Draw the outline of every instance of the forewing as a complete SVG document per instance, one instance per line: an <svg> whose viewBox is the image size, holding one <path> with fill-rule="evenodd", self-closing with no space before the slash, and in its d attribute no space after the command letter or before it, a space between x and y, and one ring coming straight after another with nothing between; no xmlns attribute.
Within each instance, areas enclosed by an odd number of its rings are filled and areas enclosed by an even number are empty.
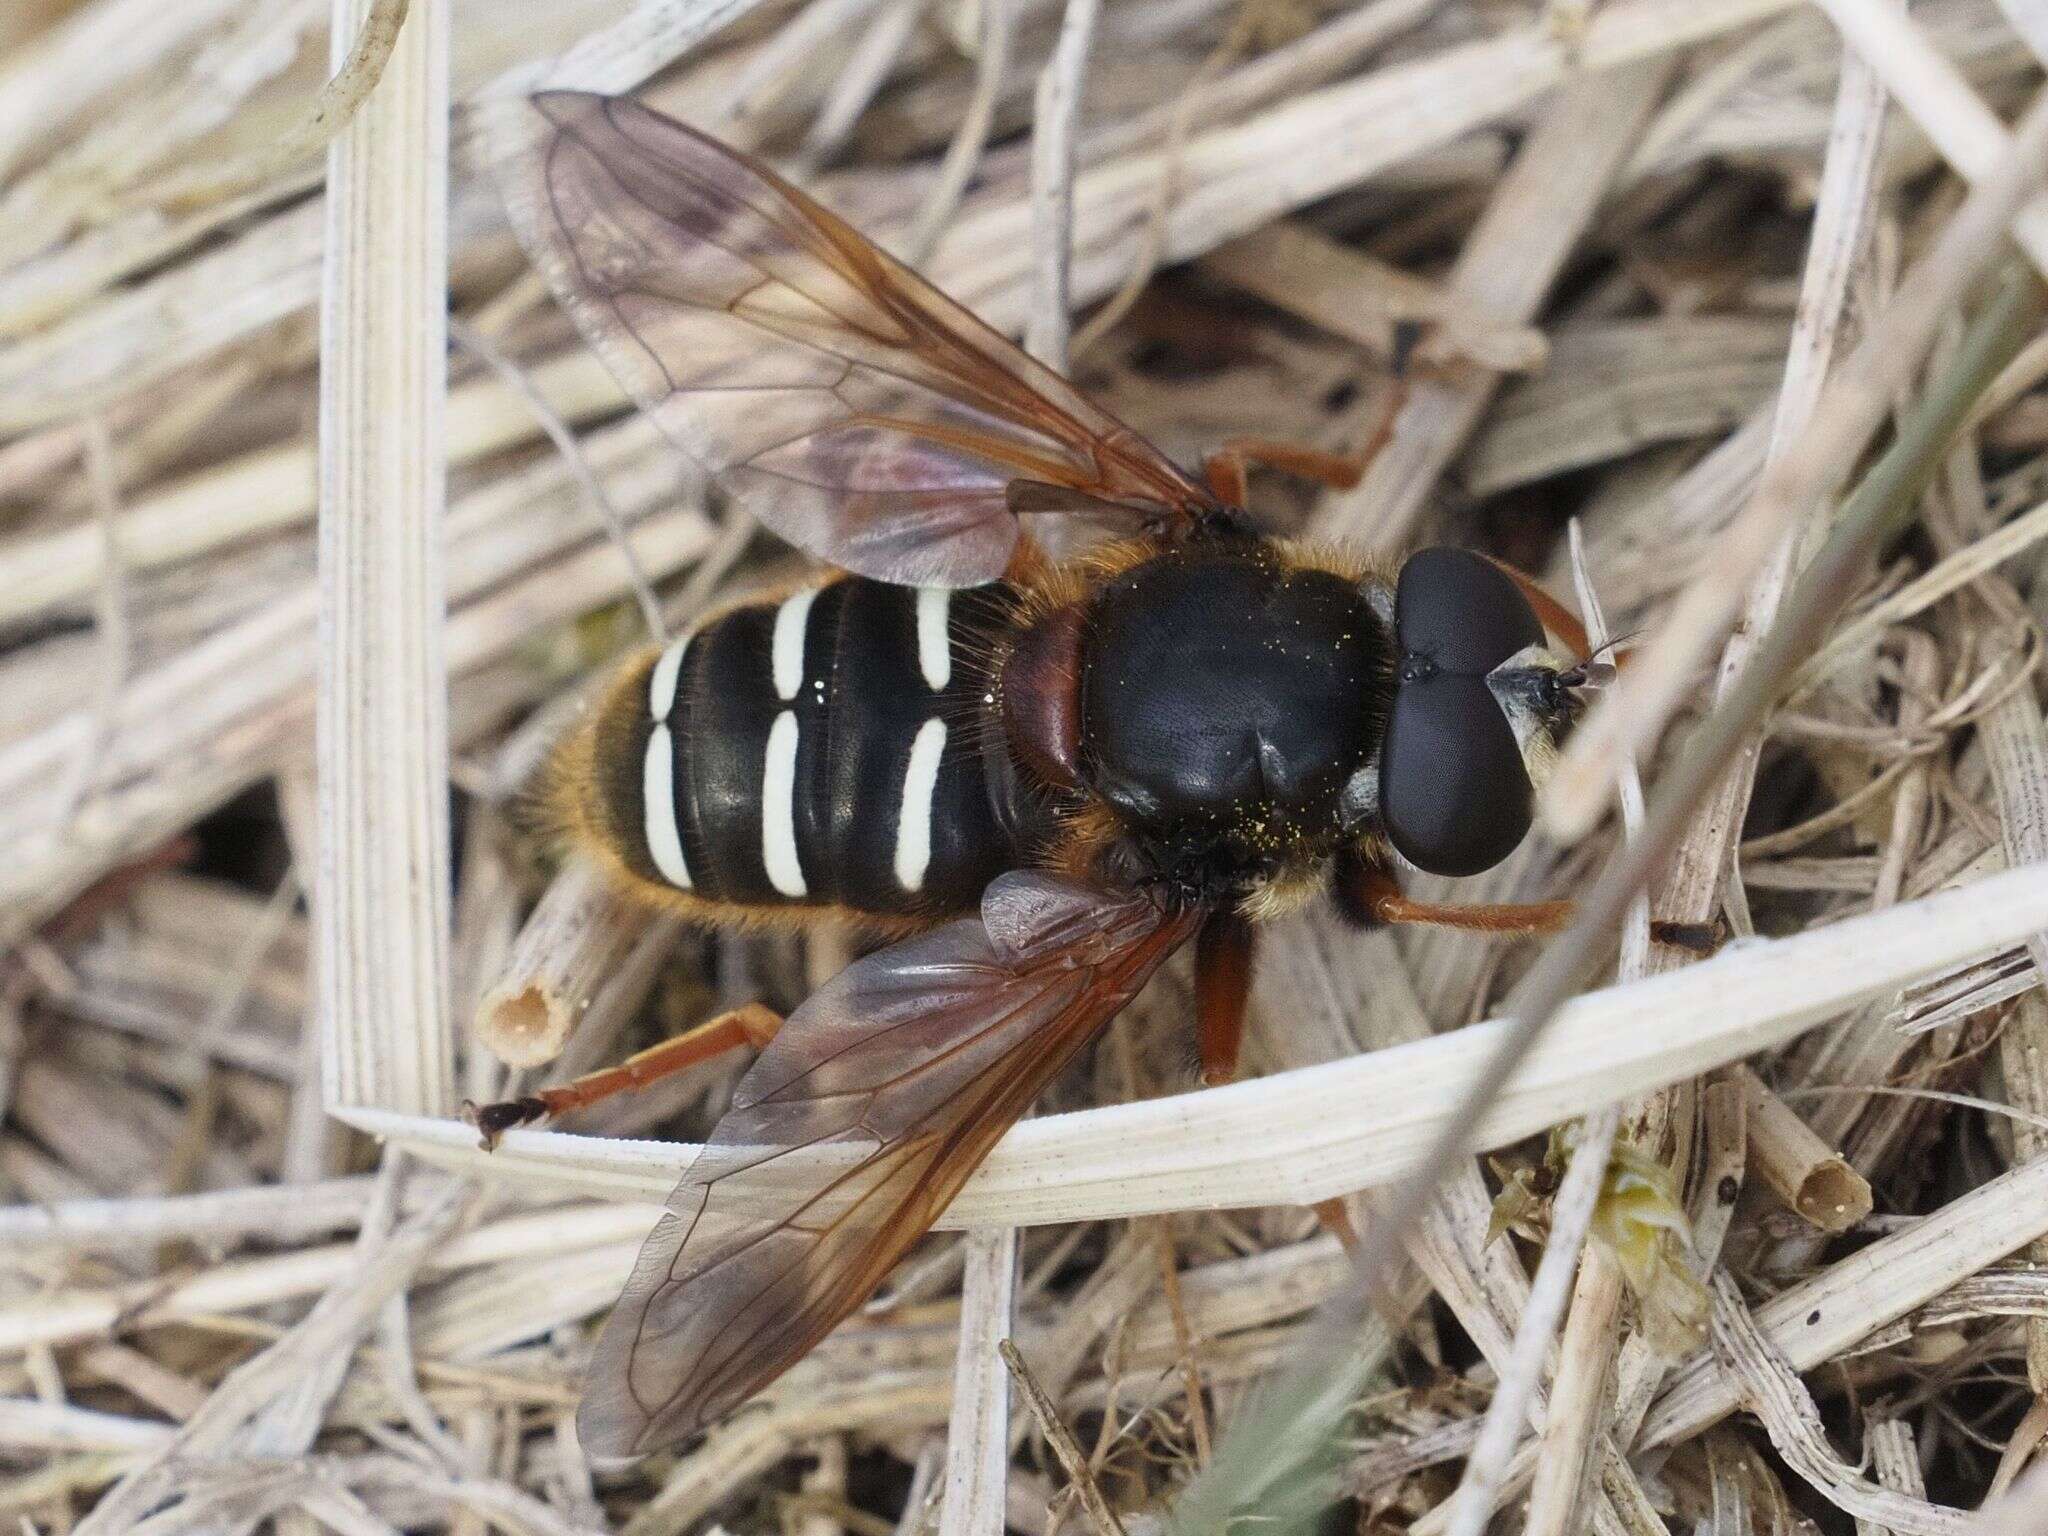
<svg viewBox="0 0 2048 1536"><path fill-rule="evenodd" d="M1195 926L1193 914L1162 914L1142 897L1116 895L1035 873L1012 873L991 884L979 918L962 919L852 964L794 1012L738 1086L731 1107L667 1204L598 1343L578 1423L583 1444L598 1457L631 1457L667 1445L713 1422L786 1370L874 1291L891 1267L922 1236L1006 1128L1097 1029L1117 1013ZM814 1151L798 1169L771 1166L796 1148Z"/></svg>
<svg viewBox="0 0 2048 1536"><path fill-rule="evenodd" d="M789 541L858 574L903 583L967 586L1000 577L1019 534L1008 487L1038 481L1151 518L1213 505L1213 497L1143 440L828 211L751 159L626 98L554 91L532 98L521 141L502 171L509 213L526 249L620 383L670 438L742 496L756 518Z"/></svg>

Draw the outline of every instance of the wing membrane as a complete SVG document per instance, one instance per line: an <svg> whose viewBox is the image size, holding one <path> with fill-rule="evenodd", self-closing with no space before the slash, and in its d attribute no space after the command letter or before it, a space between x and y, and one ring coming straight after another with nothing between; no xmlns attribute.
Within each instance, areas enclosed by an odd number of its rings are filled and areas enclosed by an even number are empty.
<svg viewBox="0 0 2048 1536"><path fill-rule="evenodd" d="M553 91L531 98L530 137L504 166L507 205L522 241L584 333L632 397L677 444L726 482L766 526L797 545L859 574L892 581L967 586L1000 576L1019 535L1007 492L1012 481L1042 482L1152 518L1215 505L1213 496L1150 445L845 223L755 161L629 99Z"/></svg>
<svg viewBox="0 0 2048 1536"><path fill-rule="evenodd" d="M890 1268L925 1232L1000 1136L1053 1076L1194 929L1195 914L1162 914L1142 897L1106 893L1036 873L1011 873L992 883L979 918L962 919L853 964L796 1010L739 1085L730 1109L668 1203L598 1344L578 1424L584 1445L600 1457L636 1456L704 1428L789 1367L875 1290ZM805 1166L815 1177L775 1180L771 1163L796 1148L827 1149Z"/></svg>

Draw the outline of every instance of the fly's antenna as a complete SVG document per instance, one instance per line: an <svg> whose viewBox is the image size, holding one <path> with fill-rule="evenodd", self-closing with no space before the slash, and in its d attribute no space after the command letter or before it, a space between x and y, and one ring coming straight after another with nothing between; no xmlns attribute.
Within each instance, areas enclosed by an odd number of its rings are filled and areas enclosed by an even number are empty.
<svg viewBox="0 0 2048 1536"><path fill-rule="evenodd" d="M1632 630L1609 638L1578 663L1559 674L1559 680L1569 689L1597 689L1609 685L1625 661L1625 656L1619 647L1642 631Z"/></svg>

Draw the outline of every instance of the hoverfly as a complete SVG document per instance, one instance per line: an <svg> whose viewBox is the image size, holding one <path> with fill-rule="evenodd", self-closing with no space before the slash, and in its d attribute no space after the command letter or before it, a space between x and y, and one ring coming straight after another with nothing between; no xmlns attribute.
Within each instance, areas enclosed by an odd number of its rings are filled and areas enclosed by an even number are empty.
<svg viewBox="0 0 2048 1536"><path fill-rule="evenodd" d="M633 1457L703 1429L785 1371L876 1289L1015 1119L1178 947L1194 940L1200 1058L1209 1082L1235 1074L1256 925L1331 887L1356 918L1529 932L1561 923L1569 904L1440 906L1401 895L1394 856L1436 874L1472 874L1504 859L1530 827L1533 791L1592 674L1547 646L1545 627L1583 656L1584 631L1528 578L1464 550L1427 548L1390 573L1342 553L1262 536L1243 513L1250 462L1348 483L1357 463L1273 443L1229 444L1195 477L757 161L628 99L553 92L532 98L531 139L502 172L516 233L584 334L641 409L773 531L841 573L710 617L665 648L632 661L558 758L548 795L562 827L645 899L713 924L850 920L896 942L854 962L782 1022L755 1005L576 1084L476 1112L486 1139L745 1042L762 1050L647 1243L598 1344L578 1426L593 1455ZM1121 535L1071 563L1040 556L1022 523L1057 513L1088 517ZM830 1149L814 1177L729 1182L795 1148Z"/></svg>

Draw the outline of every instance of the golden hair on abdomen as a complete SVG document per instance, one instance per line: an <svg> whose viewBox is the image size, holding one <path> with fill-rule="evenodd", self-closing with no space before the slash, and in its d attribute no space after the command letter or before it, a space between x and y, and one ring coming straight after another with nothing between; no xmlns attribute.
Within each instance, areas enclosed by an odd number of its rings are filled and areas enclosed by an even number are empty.
<svg viewBox="0 0 2048 1536"><path fill-rule="evenodd" d="M623 767L638 770L632 741L659 648L649 647L620 663L595 704L568 730L550 754L531 798L532 820L552 851L562 855L578 852L594 856L621 878L646 883L631 867L629 838L645 834L621 824L619 797L609 782Z"/></svg>

